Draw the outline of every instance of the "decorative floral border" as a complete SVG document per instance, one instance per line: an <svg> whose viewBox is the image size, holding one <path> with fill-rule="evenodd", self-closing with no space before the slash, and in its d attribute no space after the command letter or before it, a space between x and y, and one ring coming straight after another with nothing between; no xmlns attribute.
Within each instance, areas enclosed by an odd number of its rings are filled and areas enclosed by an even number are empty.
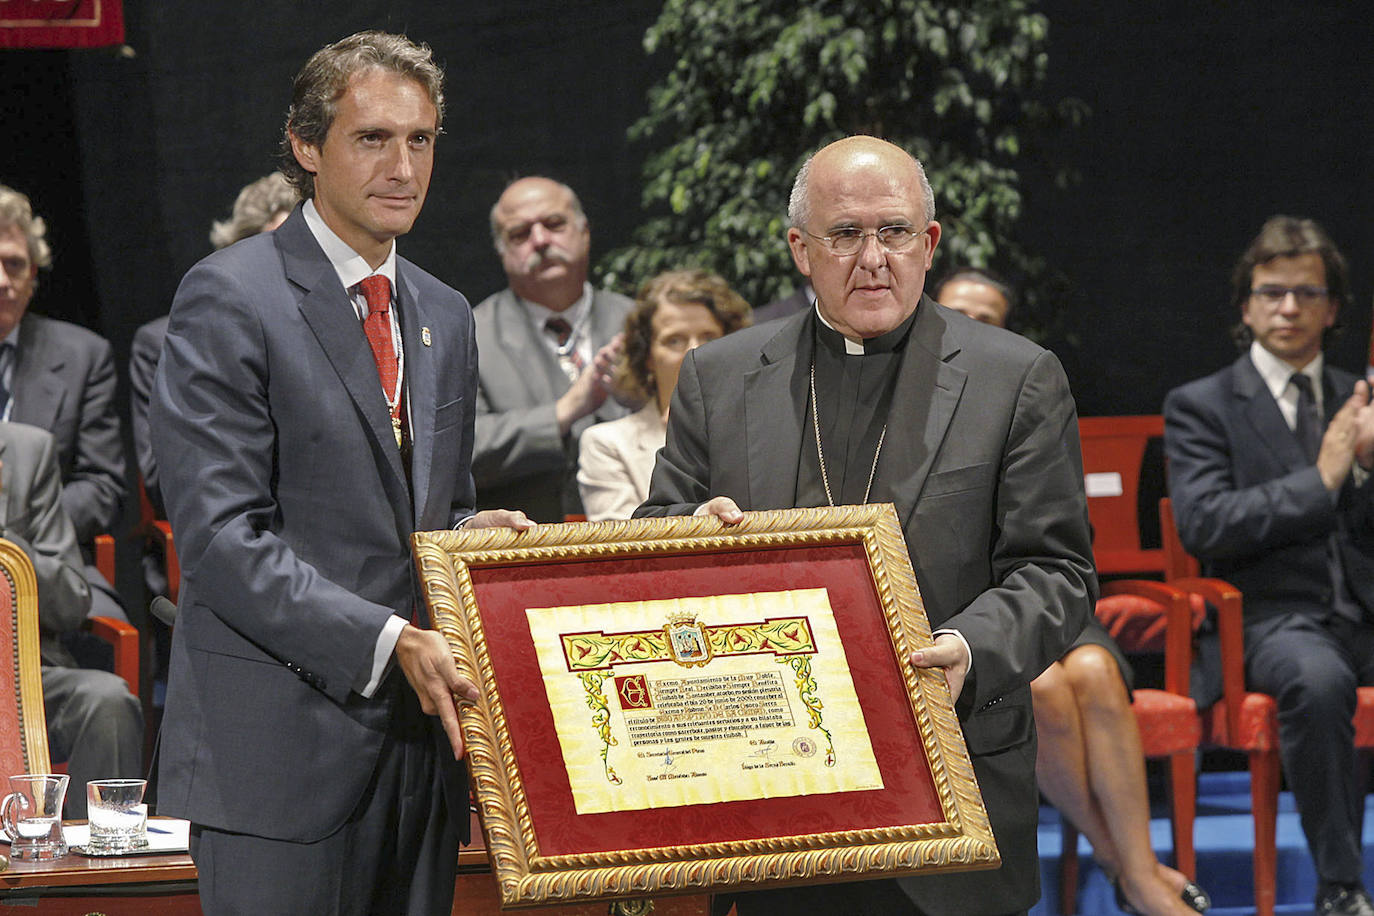
<svg viewBox="0 0 1374 916"><path fill-rule="evenodd" d="M488 849L504 907L757 886L766 883L806 883L840 875L850 877L998 867L1000 858L942 673L901 666L901 673L944 817L943 822L723 843L671 846L552 856L541 855L477 605L470 569L497 565L862 543L897 658L932 640L895 510L888 504L866 506L746 512L744 522L726 529L713 517L687 517L541 526L520 534L504 529L419 533L414 536L416 558L432 619L451 645L460 672L483 689L478 702L459 710ZM809 666L793 666L799 689L808 690ZM649 634L638 634L649 652Z"/></svg>

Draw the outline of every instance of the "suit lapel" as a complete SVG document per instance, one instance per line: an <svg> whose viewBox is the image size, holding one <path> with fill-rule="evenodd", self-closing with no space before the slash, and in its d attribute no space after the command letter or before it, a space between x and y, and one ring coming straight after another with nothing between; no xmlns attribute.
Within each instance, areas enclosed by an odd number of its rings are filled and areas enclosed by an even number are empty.
<svg viewBox="0 0 1374 916"><path fill-rule="evenodd" d="M1322 376L1324 427L1328 425L1336 413L1349 398L1353 392L1353 382L1342 378L1328 365L1324 364Z"/></svg>
<svg viewBox="0 0 1374 916"><path fill-rule="evenodd" d="M967 380L967 372L949 363L962 349L929 297L923 297L902 359L892 397L886 436L876 471L871 502L893 502L904 529L909 524L922 488L951 423Z"/></svg>
<svg viewBox="0 0 1374 916"><path fill-rule="evenodd" d="M412 470L413 508L417 519L423 518L433 458L435 411L437 405L435 368L432 347L424 345L421 329L429 324L423 304L403 268L404 263L398 258L397 269L406 386L412 439Z"/></svg>
<svg viewBox="0 0 1374 916"><path fill-rule="evenodd" d="M814 344L811 311L786 320L761 350L761 368L745 374L745 421L742 432L747 436L748 492L744 508L757 509L779 508L793 506L809 391L808 377L801 367L810 365ZM788 404L801 406L796 410L781 409Z"/></svg>
<svg viewBox="0 0 1374 916"><path fill-rule="evenodd" d="M410 499L386 404L369 344L352 303L340 283L337 274L310 233L304 219L298 212L276 232L287 278L305 291L299 309L365 423L389 472L382 475L393 504L409 513Z"/></svg>
<svg viewBox="0 0 1374 916"><path fill-rule="evenodd" d="M13 374L13 407L10 412L11 419L46 429L53 429L65 392L65 387L60 377L64 364L63 356L49 345L49 335L42 326L43 319L36 316L26 316L21 322L17 353L17 361Z"/></svg>
<svg viewBox="0 0 1374 916"><path fill-rule="evenodd" d="M623 330L623 316L613 313L613 309L606 306L603 301L603 293L599 290L594 290L592 295L590 321L590 337L593 349L593 354Z"/></svg>
<svg viewBox="0 0 1374 916"><path fill-rule="evenodd" d="M513 382L524 385L530 394L529 404L540 404L554 402L570 387L570 383L562 369L544 341L540 340L526 309L511 290L506 289L493 304L497 311L495 317L502 352L500 357L506 363Z"/></svg>
<svg viewBox="0 0 1374 916"><path fill-rule="evenodd" d="M1286 470L1297 470L1309 465L1295 434L1289 427L1269 389L1248 355L1242 355L1233 365L1233 394L1243 402L1242 411L1258 442L1258 447L1267 449Z"/></svg>

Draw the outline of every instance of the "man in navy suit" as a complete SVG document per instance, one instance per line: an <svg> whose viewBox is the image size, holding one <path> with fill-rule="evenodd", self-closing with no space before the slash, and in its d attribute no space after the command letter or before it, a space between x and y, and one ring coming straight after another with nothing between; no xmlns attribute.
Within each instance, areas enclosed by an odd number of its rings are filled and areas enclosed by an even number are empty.
<svg viewBox="0 0 1374 916"><path fill-rule="evenodd" d="M426 196L443 109L442 74L425 47L383 32L363 32L319 50L297 75L284 141L283 170L306 200L275 233L255 236L205 258L186 275L174 301L149 417L164 497L184 568L162 737L161 809L190 819L202 903L207 913L449 913L459 835L468 818L455 700L476 695L474 686L459 676L443 636L427 627L409 544L411 532L461 524L530 526L521 514L492 510L475 515L471 470L477 365L472 313L464 297L396 254L395 238L411 229Z"/></svg>
<svg viewBox="0 0 1374 916"><path fill-rule="evenodd" d="M72 522L85 555L85 572L91 588L93 614L124 620L126 616L111 583L106 581L90 560L94 537L113 530L125 491L123 447L115 404L116 378L112 348L107 340L84 328L27 311L38 285L38 271L51 266L52 257L43 220L33 213L28 197L0 184L0 419L44 428L53 434L62 480L62 505Z"/></svg>
<svg viewBox="0 0 1374 916"><path fill-rule="evenodd" d="M1374 466L1374 411L1367 382L1324 363L1323 342L1348 294L1345 261L1327 234L1313 221L1280 216L1269 219L1240 260L1234 274L1234 302L1242 318L1236 334L1247 350L1233 365L1170 392L1164 407L1170 490L1183 544L1202 561L1205 574L1229 580L1243 592L1245 604L1245 674L1248 688L1273 695L1278 701L1281 754L1319 877L1317 913L1374 915L1374 905L1362 882L1360 830L1363 800L1356 777L1352 719L1358 685L1374 684L1374 491L1369 472ZM1199 701L1212 702L1221 694L1214 633L1200 645Z"/></svg>

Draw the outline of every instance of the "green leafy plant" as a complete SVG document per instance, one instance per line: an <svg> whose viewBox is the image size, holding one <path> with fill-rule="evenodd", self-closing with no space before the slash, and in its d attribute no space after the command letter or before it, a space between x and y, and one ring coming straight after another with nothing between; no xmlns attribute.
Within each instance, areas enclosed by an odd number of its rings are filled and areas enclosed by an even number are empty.
<svg viewBox="0 0 1374 916"><path fill-rule="evenodd" d="M762 305L793 288L799 281L785 243L787 197L796 171L811 152L833 140L856 132L882 136L922 159L936 193L937 215L945 229L938 257L941 263L999 267L1027 278L1043 274L1043 262L1015 242L1014 228L1023 207L1017 163L1037 141L1087 116L1084 104L1072 99L1044 101L1049 23L1030 0L828 0L800 5L786 0L669 0L644 39L647 52L679 55L666 77L649 92L649 112L630 129L630 139L650 143L641 202L647 215L629 245L607 253L598 267L602 283L628 291L663 269L701 265L723 274L750 302ZM1036 325L1035 315L1022 315L1022 325Z"/></svg>

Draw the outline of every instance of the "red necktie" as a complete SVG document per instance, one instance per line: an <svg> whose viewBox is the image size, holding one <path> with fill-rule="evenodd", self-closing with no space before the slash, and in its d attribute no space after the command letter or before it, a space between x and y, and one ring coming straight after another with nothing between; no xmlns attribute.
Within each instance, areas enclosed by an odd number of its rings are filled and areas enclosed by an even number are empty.
<svg viewBox="0 0 1374 916"><path fill-rule="evenodd" d="M364 295L368 305L368 313L363 322L363 327L374 355L384 396L386 400L399 447L402 437L400 421L398 387L398 362L394 347L390 317L391 291L389 280L385 276L375 275L363 279L358 285Z"/></svg>

